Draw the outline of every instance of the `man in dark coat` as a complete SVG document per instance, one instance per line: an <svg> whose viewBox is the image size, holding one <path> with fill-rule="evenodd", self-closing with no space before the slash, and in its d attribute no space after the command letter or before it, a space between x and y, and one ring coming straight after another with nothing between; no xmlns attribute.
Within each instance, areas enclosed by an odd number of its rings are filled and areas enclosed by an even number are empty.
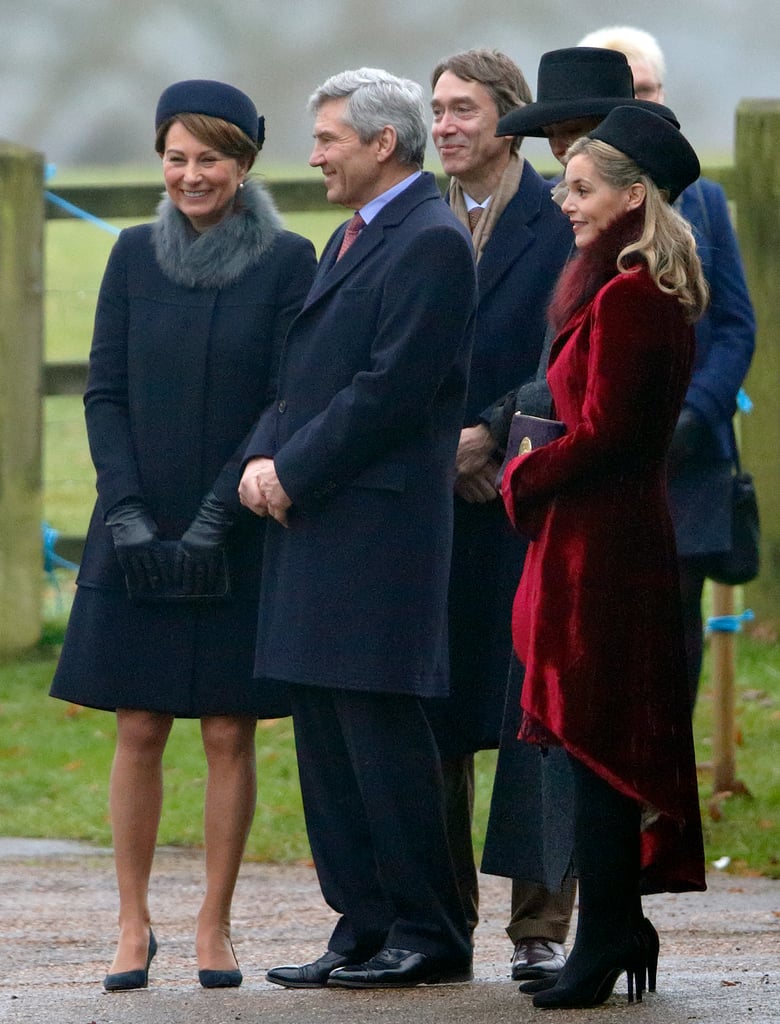
<svg viewBox="0 0 780 1024"><path fill-rule="evenodd" d="M448 688L446 612L451 543L453 464L463 415L476 300L475 266L468 234L442 201L432 175L421 172L426 134L421 87L372 68L335 75L316 91L310 103L316 117L311 165L323 168L328 200L360 212L327 243L310 294L289 333L281 362L277 400L250 442L240 492L245 505L270 518L260 605L256 675L290 684L307 831L324 898L340 916L325 954L310 964L272 968L266 977L286 987L398 987L471 978L471 944L447 843L439 756L421 699L446 695Z"/></svg>
<svg viewBox="0 0 780 1024"><path fill-rule="evenodd" d="M478 885L471 838L474 779L474 751L498 746L511 652L510 614L525 555L525 542L510 526L494 485L502 452L479 415L509 388L533 378L543 345L548 297L571 248L572 236L568 222L551 198L549 185L519 153L522 138L496 138L498 118L532 99L521 70L501 52L478 48L443 59L432 72L433 137L443 168L451 177L448 200L463 224L474 223L472 238L478 265L479 303L465 417L457 454L454 507L455 525L449 602L451 697L433 702L430 715L441 751L447 795L448 831L462 897L472 929L478 921ZM564 965L563 948L570 912L570 892L563 897L516 877L514 905L521 908L507 929L515 947L513 970L515 976L530 957L534 975L542 962L553 973ZM525 746L518 753L525 766L512 797L519 828L532 833L541 828L537 800L542 783L539 751Z"/></svg>

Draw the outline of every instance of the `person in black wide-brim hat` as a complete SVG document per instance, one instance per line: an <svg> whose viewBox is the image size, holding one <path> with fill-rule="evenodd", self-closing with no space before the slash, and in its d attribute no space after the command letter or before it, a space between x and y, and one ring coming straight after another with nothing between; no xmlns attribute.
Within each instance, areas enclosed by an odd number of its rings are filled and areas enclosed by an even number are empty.
<svg viewBox="0 0 780 1024"><path fill-rule="evenodd" d="M673 528L667 502L666 455L691 375L695 352L694 323L706 305L707 289L691 229L669 202L699 176L699 160L685 137L668 121L643 107L622 105L568 149L561 207L573 226L577 254L565 267L549 305L549 321L555 334L547 375L555 416L565 424L565 435L509 461L501 484L509 520L531 539L514 605L512 628L515 651L525 666L520 740L565 749L573 781L574 815L573 861L579 884L579 912L574 946L556 981L526 982L520 990L535 992L533 1005L546 1008L588 1007L606 1002L621 971L627 972L629 1001L655 985L660 939L642 909L643 893L698 891L705 889L704 861Z"/></svg>
<svg viewBox="0 0 780 1024"><path fill-rule="evenodd" d="M541 56L538 73L536 101L510 112L499 120L496 135L545 136L544 126L573 118L597 116L603 117L618 104L635 106L653 111L679 127L679 123L670 109L662 104L635 98L632 72L625 55L614 50L578 46L549 51Z"/></svg>
<svg viewBox="0 0 780 1024"><path fill-rule="evenodd" d="M626 105L648 110L662 117L675 126L679 124L672 110L659 103L635 99L632 73L625 55L616 51L591 47L570 47L547 52L541 57L538 71L536 101L510 112L498 121L497 136L516 135L548 138L551 150L559 161L572 141L593 129L615 106Z"/></svg>

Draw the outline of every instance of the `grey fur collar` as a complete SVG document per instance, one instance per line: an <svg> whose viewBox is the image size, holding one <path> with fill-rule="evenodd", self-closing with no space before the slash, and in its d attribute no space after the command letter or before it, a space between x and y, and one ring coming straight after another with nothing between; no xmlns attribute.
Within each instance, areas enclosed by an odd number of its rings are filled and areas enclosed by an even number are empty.
<svg viewBox="0 0 780 1024"><path fill-rule="evenodd" d="M201 234L194 232L188 220L175 206L168 196L164 196L157 208L158 218L152 228L156 259L164 274L180 286L202 288L223 288L236 282L248 268L256 264L273 243L282 229L281 219L268 192L260 183L249 180L237 194L233 211L213 227Z"/></svg>

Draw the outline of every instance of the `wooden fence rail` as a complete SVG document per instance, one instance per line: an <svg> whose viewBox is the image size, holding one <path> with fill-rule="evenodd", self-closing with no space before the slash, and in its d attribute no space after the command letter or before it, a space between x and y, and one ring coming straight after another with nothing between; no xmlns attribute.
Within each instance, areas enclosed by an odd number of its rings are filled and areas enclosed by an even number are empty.
<svg viewBox="0 0 780 1024"><path fill-rule="evenodd" d="M0 321L0 505L4 527L0 539L0 657L22 650L34 643L40 631L40 602L36 584L40 566L41 448L40 408L30 400L36 389L32 369L39 372L42 346L42 220L70 217L73 213L44 199L41 157L0 141L0 210L4 226L0 247L5 272L1 284L4 314ZM737 109L735 165L705 168L704 175L721 183L735 206L737 227L758 323L757 348L747 385L756 409L743 425L743 461L756 477L762 516L762 573L746 595L763 630L780 631L780 451L780 321L777 298L780 265L780 100L743 100ZM152 218L161 194L160 184L139 184L122 186L73 186L51 189L60 199L101 219ZM328 210L321 181L313 178L270 184L278 208L284 213ZM86 361L45 363L40 374L42 395L81 395L86 383ZM733 725L725 712L720 719L716 782L721 786L734 782ZM733 646L730 642L721 659L727 670L716 690L726 712L731 707ZM83 538L59 537L57 552L75 563L80 560Z"/></svg>
<svg viewBox="0 0 780 1024"><path fill-rule="evenodd" d="M94 185L65 186L51 189L63 201L105 220L152 217L161 196L161 185L131 184L121 185ZM321 181L317 178L296 180L279 180L269 183L274 200L280 212L317 212L331 209L326 201ZM63 361L44 364L42 390L45 396L83 394L86 378L86 361ZM729 196L733 199L734 183L734 166L719 166L706 168L706 176L721 183ZM44 212L48 220L73 219L76 215L48 201ZM446 186L446 179L439 177L439 183L443 190Z"/></svg>

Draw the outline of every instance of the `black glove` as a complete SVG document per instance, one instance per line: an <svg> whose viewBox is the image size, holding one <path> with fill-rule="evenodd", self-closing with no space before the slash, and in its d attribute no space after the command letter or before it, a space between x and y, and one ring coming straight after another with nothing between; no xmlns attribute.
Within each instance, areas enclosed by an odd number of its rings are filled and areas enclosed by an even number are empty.
<svg viewBox="0 0 780 1024"><path fill-rule="evenodd" d="M131 589L157 591L167 583L168 572L157 536L157 527L144 503L140 499L128 498L111 508L105 516L105 522L111 531L115 552Z"/></svg>
<svg viewBox="0 0 780 1024"><path fill-rule="evenodd" d="M680 414L672 436L669 452L669 460L671 464L676 465L689 462L702 452L709 440L710 434L708 425L702 416L689 406L684 406Z"/></svg>
<svg viewBox="0 0 780 1024"><path fill-rule="evenodd" d="M224 566L224 542L236 516L235 511L229 508L210 491L203 500L192 522L180 541L176 559L178 582L184 592L195 595L213 593L219 588Z"/></svg>

